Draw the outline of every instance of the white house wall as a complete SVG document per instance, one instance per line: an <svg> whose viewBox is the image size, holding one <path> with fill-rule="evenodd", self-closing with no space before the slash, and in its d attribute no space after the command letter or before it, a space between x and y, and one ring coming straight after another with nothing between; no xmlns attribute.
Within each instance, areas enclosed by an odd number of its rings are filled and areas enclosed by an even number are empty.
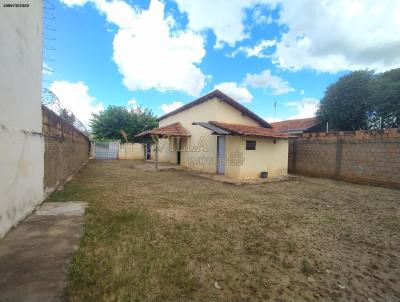
<svg viewBox="0 0 400 302"><path fill-rule="evenodd" d="M229 177L239 179L257 179L263 171L268 172L268 178L275 178L285 176L287 175L288 161L288 139L277 139L254 137L230 136L226 136L226 155L225 174ZM246 150L246 140L251 140L256 141L256 150ZM234 156L238 156L242 158L242 163L237 164L234 157L232 161L234 162L232 165L230 158Z"/></svg>
<svg viewBox="0 0 400 302"><path fill-rule="evenodd" d="M34 209L43 199L44 151L44 140L42 134L41 90L42 60L42 1L38 0L26 1L30 7L0 7L0 129L0 239L14 225L16 224Z"/></svg>

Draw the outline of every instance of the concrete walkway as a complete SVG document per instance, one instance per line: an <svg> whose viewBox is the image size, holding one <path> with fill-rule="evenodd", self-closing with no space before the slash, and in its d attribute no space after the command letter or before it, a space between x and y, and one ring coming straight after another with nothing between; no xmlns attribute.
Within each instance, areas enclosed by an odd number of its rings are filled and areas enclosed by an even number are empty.
<svg viewBox="0 0 400 302"><path fill-rule="evenodd" d="M19 302L38 302L63 301L67 280L68 266L78 245L82 230L83 215L87 203L77 202L61 202L59 203L43 203L39 209L7 234L0 242L0 301Z"/></svg>

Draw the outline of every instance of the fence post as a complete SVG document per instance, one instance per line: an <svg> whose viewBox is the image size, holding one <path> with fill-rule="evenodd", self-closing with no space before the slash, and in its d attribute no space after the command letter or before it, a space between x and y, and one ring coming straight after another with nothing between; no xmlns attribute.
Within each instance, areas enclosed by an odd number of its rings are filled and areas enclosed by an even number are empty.
<svg viewBox="0 0 400 302"><path fill-rule="evenodd" d="M341 170L342 152L342 138L341 140L338 136L337 138L336 145L336 149L335 166L335 177L336 179L340 179Z"/></svg>
<svg viewBox="0 0 400 302"><path fill-rule="evenodd" d="M292 171L290 172L295 173L296 169L296 165L297 149L297 138L296 138L292 140Z"/></svg>

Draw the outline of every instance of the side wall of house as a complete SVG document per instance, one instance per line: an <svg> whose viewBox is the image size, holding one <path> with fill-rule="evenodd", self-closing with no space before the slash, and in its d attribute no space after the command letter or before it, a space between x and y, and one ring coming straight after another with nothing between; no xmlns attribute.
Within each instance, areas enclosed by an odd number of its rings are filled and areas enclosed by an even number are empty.
<svg viewBox="0 0 400 302"><path fill-rule="evenodd" d="M181 164L192 169L209 173L216 173L216 165L215 161L217 148L217 137L208 130L200 126L192 125L193 122L200 122L217 121L229 123L235 123L253 126L259 126L257 122L246 116L243 116L241 112L217 98L212 99L173 115L159 122L159 126L162 127L176 122L180 122L184 128L188 130L191 135L182 146L185 150L181 152ZM176 164L176 153L162 155L160 151L160 161L169 161ZM168 145L163 152L171 153ZM203 143L205 141L205 147Z"/></svg>
<svg viewBox="0 0 400 302"><path fill-rule="evenodd" d="M274 178L287 175L288 159L288 139L277 139L275 143L273 139L252 137L227 136L226 139L226 151L225 174L229 177L241 179L258 179L260 176L260 172L264 171L268 172L268 178ZM252 140L256 141L256 150L246 150L246 140ZM242 164L237 164L235 156L242 157L243 161Z"/></svg>
<svg viewBox="0 0 400 302"><path fill-rule="evenodd" d="M177 162L177 153L173 140L173 138L160 138L159 140L158 147L159 145L158 160L160 162L176 164ZM156 147L154 143L151 146L151 160L155 160L156 154L155 149L156 151Z"/></svg>
<svg viewBox="0 0 400 302"><path fill-rule="evenodd" d="M360 131L350 132L305 134L292 140L291 139L289 151L289 172L292 173L312 176L325 177L356 182L370 184L382 185L392 187L400 187L400 129L387 129L378 131Z"/></svg>
<svg viewBox="0 0 400 302"><path fill-rule="evenodd" d="M42 58L41 34L42 30L42 1L29 1L29 7L23 8L9 8L1 7L0 14L0 156L0 238L4 236L9 229L31 212L43 199L43 192L44 140L42 134L41 92Z"/></svg>

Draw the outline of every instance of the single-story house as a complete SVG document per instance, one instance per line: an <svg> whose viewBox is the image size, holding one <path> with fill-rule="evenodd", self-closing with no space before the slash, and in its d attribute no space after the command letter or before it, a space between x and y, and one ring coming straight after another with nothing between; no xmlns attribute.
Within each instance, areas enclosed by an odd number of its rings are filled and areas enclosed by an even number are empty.
<svg viewBox="0 0 400 302"><path fill-rule="evenodd" d="M288 135L276 132L269 123L242 105L218 90L213 91L173 111L158 118L159 127L139 134L135 137L150 136L158 141L156 153L152 157L156 157L157 162L167 162L182 165L188 168L202 172L223 174L233 179L255 179L261 177L273 178L287 175L288 159Z"/></svg>
<svg viewBox="0 0 400 302"><path fill-rule="evenodd" d="M298 136L303 133L326 132L326 125L324 125L315 118L313 116L312 118L294 119L271 123L271 125L277 132L291 136Z"/></svg>

